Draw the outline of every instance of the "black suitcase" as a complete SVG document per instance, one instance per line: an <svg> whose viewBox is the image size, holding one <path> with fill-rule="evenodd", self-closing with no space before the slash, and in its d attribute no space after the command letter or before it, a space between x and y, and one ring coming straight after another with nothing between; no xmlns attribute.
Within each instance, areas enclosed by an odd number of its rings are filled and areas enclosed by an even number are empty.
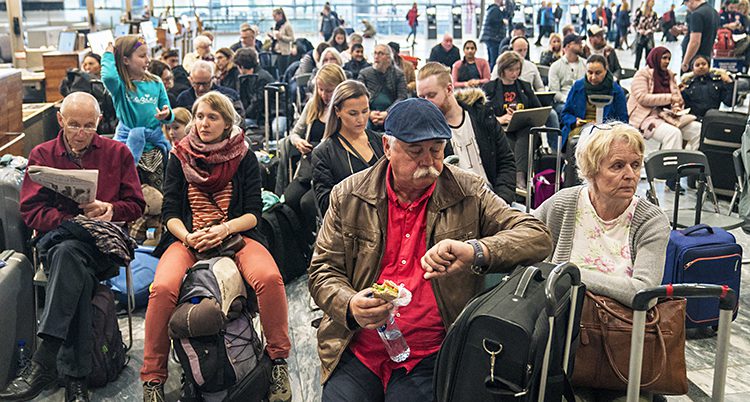
<svg viewBox="0 0 750 402"><path fill-rule="evenodd" d="M554 192L559 191L561 183L562 163L565 155L561 152L562 144L562 138L560 129L548 127L532 127L529 133L528 163L527 170L527 186L526 190L528 195L525 200L526 210L527 213L531 211L532 204L537 204L537 196L535 193L535 181L538 174L547 170L554 170ZM552 153L535 147L537 136L541 142L541 136L545 134L556 139L556 148Z"/></svg>
<svg viewBox="0 0 750 402"><path fill-rule="evenodd" d="M735 177L731 174L715 174L734 172L732 153L741 147L742 138L748 119L748 115L744 113L734 112L734 106L731 112L724 112L714 109L707 111L702 122L701 135L699 150L707 156L709 164L709 170L716 173L711 175L712 183L717 195L732 196L735 186ZM737 83L740 78L748 78L748 76L736 75L735 80L733 99L737 98Z"/></svg>
<svg viewBox="0 0 750 402"><path fill-rule="evenodd" d="M566 386L566 373L572 373L574 352L579 330L580 316L585 289L580 280L580 273L575 265L568 263L556 266L546 263L540 263L533 266L519 269L496 286L473 299L450 327L437 358L434 379L435 396L438 402L483 401L560 401L564 394L571 398L572 390Z"/></svg>
<svg viewBox="0 0 750 402"><path fill-rule="evenodd" d="M6 250L0 253L0 280L0 305L3 309L0 319L0 389L4 388L10 380L16 376L18 357L18 343L23 340L30 353L35 343L35 320L33 282L34 271L30 261L22 254L12 250Z"/></svg>
<svg viewBox="0 0 750 402"><path fill-rule="evenodd" d="M19 201L20 197L20 191L24 174L22 169L9 166L0 167L0 250L14 250L29 256L30 252L29 242L30 236L30 231L26 226L21 218Z"/></svg>

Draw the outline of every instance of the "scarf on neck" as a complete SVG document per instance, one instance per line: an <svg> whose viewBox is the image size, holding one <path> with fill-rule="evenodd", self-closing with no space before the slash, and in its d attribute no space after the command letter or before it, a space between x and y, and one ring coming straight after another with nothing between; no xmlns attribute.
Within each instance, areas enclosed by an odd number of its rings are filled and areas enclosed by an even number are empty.
<svg viewBox="0 0 750 402"><path fill-rule="evenodd" d="M671 78L668 70L661 69L661 60L664 54L670 53L667 48L660 46L651 50L648 55L646 60L649 67L653 69L653 94L662 93L671 93L670 84Z"/></svg>
<svg viewBox="0 0 750 402"><path fill-rule="evenodd" d="M276 22L275 26L275 30L280 30L282 26L286 23L286 18L282 18L281 20Z"/></svg>
<svg viewBox="0 0 750 402"><path fill-rule="evenodd" d="M614 83L613 76L608 70L604 79L599 85L592 85L589 81L587 76L584 80L585 90L587 95L611 95L612 93Z"/></svg>
<svg viewBox="0 0 750 402"><path fill-rule="evenodd" d="M181 162L186 181L204 192L211 194L224 189L237 170L240 163L249 150L241 131L238 127L234 127L229 137L214 143L204 143L199 137L194 126L188 135L176 145L172 152Z"/></svg>

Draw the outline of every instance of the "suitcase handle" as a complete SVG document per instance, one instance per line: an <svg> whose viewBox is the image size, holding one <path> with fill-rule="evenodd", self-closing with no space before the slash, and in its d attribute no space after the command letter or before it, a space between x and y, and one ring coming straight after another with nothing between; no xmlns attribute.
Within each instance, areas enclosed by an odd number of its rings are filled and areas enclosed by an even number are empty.
<svg viewBox="0 0 750 402"><path fill-rule="evenodd" d="M699 224L686 229L680 232L685 236L689 236L700 230L707 230L710 234L714 234L714 231L712 227L708 225L704 224Z"/></svg>
<svg viewBox="0 0 750 402"><path fill-rule="evenodd" d="M633 300L633 310L646 312L649 308L649 303L657 298L664 297L708 298L720 298L719 309L733 312L736 302L737 296L735 291L726 285L702 284L669 284L640 290L635 296Z"/></svg>
<svg viewBox="0 0 750 402"><path fill-rule="evenodd" d="M724 400L725 390L725 382L727 370L728 350L730 343L730 326L732 315L737 299L737 295L734 290L725 285L699 284L670 284L641 290L637 292L633 300L633 320L629 366L629 381L627 389L627 402L634 402L638 401L642 366L646 312L650 302L660 297L719 298L719 305L720 309L717 348L714 367L715 366L712 390L712 401L719 401Z"/></svg>
<svg viewBox="0 0 750 402"><path fill-rule="evenodd" d="M581 286L581 276L578 268L574 263L567 262L556 266L552 271L547 279L545 287L546 305L546 310L548 317L555 317L555 312L557 308L558 301L555 292L558 282L562 277L567 276L571 277L572 286Z"/></svg>

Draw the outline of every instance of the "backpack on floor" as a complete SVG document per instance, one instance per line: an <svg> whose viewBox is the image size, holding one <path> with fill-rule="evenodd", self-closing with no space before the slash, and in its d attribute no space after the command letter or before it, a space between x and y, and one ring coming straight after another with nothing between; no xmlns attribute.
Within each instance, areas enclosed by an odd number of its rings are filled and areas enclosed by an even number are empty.
<svg viewBox="0 0 750 402"><path fill-rule="evenodd" d="M282 202L273 206L263 213L259 227L268 242L268 248L274 259L282 275L284 283L288 283L306 272L311 256L311 249L300 232L302 226L294 211L287 205Z"/></svg>
<svg viewBox="0 0 750 402"><path fill-rule="evenodd" d="M97 284L92 301L92 324L93 338L92 371L88 378L88 383L91 388L102 387L116 379L127 363L125 347L119 327L115 307L114 294L107 285Z"/></svg>
<svg viewBox="0 0 750 402"><path fill-rule="evenodd" d="M139 246L135 251L134 257L130 264L132 275L132 280L134 295L134 308L141 308L147 306L150 293L150 286L154 280L156 268L159 258L152 255L154 248L146 246ZM127 281L125 268L121 268L119 275L106 281L114 293L118 304L122 308L127 308Z"/></svg>

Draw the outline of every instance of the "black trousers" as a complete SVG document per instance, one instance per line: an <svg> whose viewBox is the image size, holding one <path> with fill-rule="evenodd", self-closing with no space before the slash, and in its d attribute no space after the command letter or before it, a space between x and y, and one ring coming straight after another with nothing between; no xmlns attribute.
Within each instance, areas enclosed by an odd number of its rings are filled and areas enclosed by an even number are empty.
<svg viewBox="0 0 750 402"><path fill-rule="evenodd" d="M642 44L639 42L636 46L636 55L634 68L637 70L639 67L641 59L642 51L646 58L652 49L648 44Z"/></svg>
<svg viewBox="0 0 750 402"><path fill-rule="evenodd" d="M37 334L55 337L64 340L58 356L58 369L61 374L76 377L84 377L89 375L91 371L93 341L92 332L92 299L97 281L97 273L109 270L112 266L108 259L94 245L78 240L65 240L49 248L46 256L45 267L48 271L48 280L44 310Z"/></svg>
<svg viewBox="0 0 750 402"><path fill-rule="evenodd" d="M317 228L317 208L314 193L311 187L311 182L308 180L297 178L291 182L284 191L284 195L285 203L293 209L299 218L303 226L304 236L307 244L312 244L315 240L313 235Z"/></svg>
<svg viewBox="0 0 750 402"><path fill-rule="evenodd" d="M385 390L381 380L361 362L356 357L351 351L347 348L333 373L324 386L322 396L322 402L342 402L346 401L367 402L434 402L433 377L437 354L430 355L418 363L416 367L407 375L405 368L394 370Z"/></svg>
<svg viewBox="0 0 750 402"><path fill-rule="evenodd" d="M526 174L528 171L528 160L529 139L530 127L529 127L513 132L507 132L506 135L512 149L515 157L516 171ZM538 148L541 144L541 140L536 136L534 143L534 149Z"/></svg>

